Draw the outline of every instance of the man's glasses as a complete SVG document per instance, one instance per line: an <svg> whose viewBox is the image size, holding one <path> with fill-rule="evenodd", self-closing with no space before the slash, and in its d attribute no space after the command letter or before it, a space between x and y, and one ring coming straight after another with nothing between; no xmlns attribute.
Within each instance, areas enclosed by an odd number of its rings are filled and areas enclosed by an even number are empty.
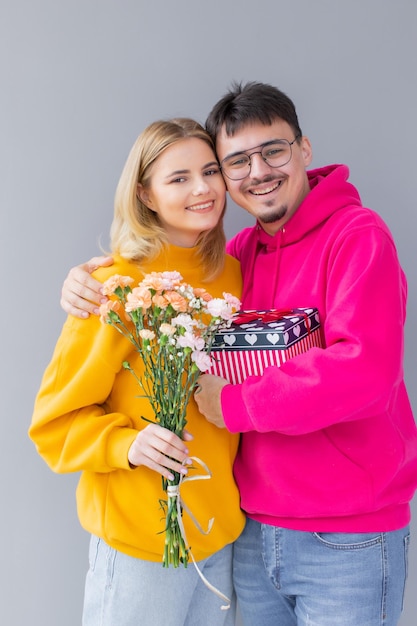
<svg viewBox="0 0 417 626"><path fill-rule="evenodd" d="M285 139L277 139L267 142L256 147L257 148L249 152L244 152L236 153L225 158L220 164L222 172L231 180L241 180L245 178L250 174L251 166L251 157L255 154L260 154L263 160L271 167L275 168L284 166L292 159L292 146L301 136L299 133L291 143Z"/></svg>

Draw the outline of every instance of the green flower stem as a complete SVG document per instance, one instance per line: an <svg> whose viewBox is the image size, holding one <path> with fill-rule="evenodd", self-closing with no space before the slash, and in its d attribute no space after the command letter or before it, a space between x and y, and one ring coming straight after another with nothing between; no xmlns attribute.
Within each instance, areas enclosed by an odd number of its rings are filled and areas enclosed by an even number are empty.
<svg viewBox="0 0 417 626"><path fill-rule="evenodd" d="M170 303L165 308L154 304L163 301L153 297L157 294L162 295L166 292L150 285L157 283L143 281L138 286L149 290L153 302L146 308L141 307L139 291L137 308L126 312L127 296L133 291L129 285L133 282L130 278L128 284L122 279L117 287L112 287L113 292L127 315L125 319L112 309L108 312L105 322L111 325L133 345L143 362L143 373L139 377L127 361L123 362L123 367L131 372L150 404L156 423L181 437L187 423L186 411L200 373L192 357L193 348L181 346L187 333L194 334L205 341L204 351L209 354L216 333L222 321L219 317L213 316L202 298L186 283L167 288L168 293L173 290L181 294L187 307L183 308L185 319L184 325L179 322L179 314ZM172 482L162 477L162 486L167 498L160 501L165 515L165 543L163 557L163 565L177 567L181 564L188 566L189 550L182 536L179 516L182 516L182 508L178 509L177 495L170 494L169 487L179 485L181 478L180 474L175 472ZM162 278L171 280L173 274L161 272ZM160 328L163 323L170 325L166 332ZM130 309L135 298L129 300ZM178 274L175 280L183 278ZM143 417L147 421L153 421Z"/></svg>
<svg viewBox="0 0 417 626"><path fill-rule="evenodd" d="M169 497L168 500L163 502L166 517L165 532L165 541L163 559L163 566L168 567L172 565L177 568L181 564L187 567L189 556L189 551L184 541L178 520L178 514L176 497ZM179 477L177 481L168 481L170 485L179 485Z"/></svg>

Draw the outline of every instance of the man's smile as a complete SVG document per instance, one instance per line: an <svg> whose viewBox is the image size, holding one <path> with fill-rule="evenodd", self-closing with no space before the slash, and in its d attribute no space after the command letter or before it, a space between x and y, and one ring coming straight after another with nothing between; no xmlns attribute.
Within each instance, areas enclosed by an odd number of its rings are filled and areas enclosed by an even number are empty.
<svg viewBox="0 0 417 626"><path fill-rule="evenodd" d="M270 183L269 186L260 188L258 187L250 189L249 188L249 192L253 195L259 196L264 195L271 193L277 189L282 183L282 179L278 181L274 181L271 185Z"/></svg>

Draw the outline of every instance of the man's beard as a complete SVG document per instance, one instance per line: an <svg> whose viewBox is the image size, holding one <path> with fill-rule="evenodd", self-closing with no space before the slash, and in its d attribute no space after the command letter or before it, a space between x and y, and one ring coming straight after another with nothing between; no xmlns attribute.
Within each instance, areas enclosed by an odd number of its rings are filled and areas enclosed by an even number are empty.
<svg viewBox="0 0 417 626"><path fill-rule="evenodd" d="M280 207L276 208L269 213L267 213L258 218L260 221L266 224L270 224L281 220L287 214L288 208L287 204Z"/></svg>

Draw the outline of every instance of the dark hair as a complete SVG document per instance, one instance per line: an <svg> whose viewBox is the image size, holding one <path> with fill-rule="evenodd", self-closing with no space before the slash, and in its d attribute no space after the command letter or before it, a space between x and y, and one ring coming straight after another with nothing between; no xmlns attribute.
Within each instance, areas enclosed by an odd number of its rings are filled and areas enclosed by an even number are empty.
<svg viewBox="0 0 417 626"><path fill-rule="evenodd" d="M224 125L227 136L232 136L244 126L255 122L270 126L275 120L280 119L288 123L296 135L302 135L294 103L288 96L277 88L268 84L253 82L249 82L245 84L234 82L226 95L218 101L209 114L206 123L207 131L214 141Z"/></svg>

